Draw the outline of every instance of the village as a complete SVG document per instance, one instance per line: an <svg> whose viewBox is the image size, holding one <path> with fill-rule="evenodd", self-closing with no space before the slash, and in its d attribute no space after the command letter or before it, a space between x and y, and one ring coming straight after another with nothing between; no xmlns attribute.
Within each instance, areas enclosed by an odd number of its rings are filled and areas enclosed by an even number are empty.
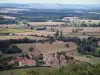
<svg viewBox="0 0 100 75"><path fill-rule="evenodd" d="M47 66L53 67L57 67L67 64L68 61L70 60L74 60L74 58L70 56L66 55L69 54L74 55L78 52L77 51L72 49L73 50L65 51L58 52L52 53L53 52L49 53L46 53L42 54L44 53L40 51L35 47L32 48L31 46L31 52L30 52L23 57L19 56L15 56L15 60L12 60L7 63L11 64L18 63L18 66L16 67L22 67L37 66L42 66L40 67L44 66L47 67L45 66L49 67Z"/></svg>

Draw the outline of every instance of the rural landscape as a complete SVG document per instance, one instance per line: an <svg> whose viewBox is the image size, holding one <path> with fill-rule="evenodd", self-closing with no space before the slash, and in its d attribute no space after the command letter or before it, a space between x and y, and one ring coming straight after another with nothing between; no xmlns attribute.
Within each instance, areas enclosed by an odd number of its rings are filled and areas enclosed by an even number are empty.
<svg viewBox="0 0 100 75"><path fill-rule="evenodd" d="M81 4L57 4L47 3L49 4L43 3L29 3L25 4L15 3L0 3L0 75L100 75L100 4L91 4L87 5Z"/></svg>

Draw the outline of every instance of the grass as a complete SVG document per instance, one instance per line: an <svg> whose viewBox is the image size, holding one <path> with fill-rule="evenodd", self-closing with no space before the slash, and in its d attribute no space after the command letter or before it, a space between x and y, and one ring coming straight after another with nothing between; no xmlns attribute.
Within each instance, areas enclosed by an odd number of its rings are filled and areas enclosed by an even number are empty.
<svg viewBox="0 0 100 75"><path fill-rule="evenodd" d="M81 26L83 21L84 21L85 24L99 24L100 22L100 20L92 20L85 19L78 21L74 21L70 23L67 23L71 26L75 26L76 23L76 26ZM90 21L90 22L89 23L89 21Z"/></svg>
<svg viewBox="0 0 100 75"><path fill-rule="evenodd" d="M31 25L36 25L34 26L41 25L41 26L44 25L58 25L65 24L65 22L30 22Z"/></svg>
<svg viewBox="0 0 100 75"><path fill-rule="evenodd" d="M56 43L55 41L52 45L48 43L40 44L42 43L29 44L16 44L19 48L23 50L23 52L29 52L29 48L32 47L34 47L40 50L41 52L46 53L51 53L61 51L67 51L71 49L75 49L77 47L76 44L72 43L66 42L69 43L70 47L68 49L65 45L66 43L58 41Z"/></svg>
<svg viewBox="0 0 100 75"><path fill-rule="evenodd" d="M4 71L0 71L0 75L11 75L11 72L13 72L13 75L21 75L22 73L23 72L24 72L37 69L43 71L47 70L48 68L50 70L52 68L41 67L37 67L39 68L27 68L17 69Z"/></svg>
<svg viewBox="0 0 100 75"><path fill-rule="evenodd" d="M19 28L17 29L5 28L0 28L0 33L16 33L29 32L33 32L35 30L24 29L20 28L22 29Z"/></svg>
<svg viewBox="0 0 100 75"><path fill-rule="evenodd" d="M100 58L99 57L95 57L91 55L83 55L79 53L78 54L73 56L75 59L80 61L87 62L92 64L96 64L100 63Z"/></svg>
<svg viewBox="0 0 100 75"><path fill-rule="evenodd" d="M47 39L42 37L28 36L25 36L16 35L12 36L0 36L0 40L4 40L13 39L21 39L26 38L31 39L35 40L34 39L36 40Z"/></svg>
<svg viewBox="0 0 100 75"><path fill-rule="evenodd" d="M11 75L12 72L13 74L14 75L20 75L25 72L32 70L37 70L42 72L45 71L47 72L51 70L54 71L52 70L56 68L52 67L54 68L41 67L37 67L33 68L27 68L17 69L4 71L0 71L0 75ZM88 56L91 58L87 58L87 55L81 55L78 57L79 56L76 57L75 55L75 59L82 61L84 61L88 62L92 64L95 64L100 63L100 58L95 57L91 56Z"/></svg>

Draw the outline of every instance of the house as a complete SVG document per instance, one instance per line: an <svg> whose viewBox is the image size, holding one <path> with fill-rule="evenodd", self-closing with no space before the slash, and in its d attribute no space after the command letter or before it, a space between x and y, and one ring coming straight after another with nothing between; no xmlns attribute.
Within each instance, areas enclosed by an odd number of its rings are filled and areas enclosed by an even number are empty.
<svg viewBox="0 0 100 75"><path fill-rule="evenodd" d="M57 56L55 55L57 54L53 55L53 53L50 54L45 54L43 58L44 58L45 66L59 66L59 60Z"/></svg>
<svg viewBox="0 0 100 75"><path fill-rule="evenodd" d="M64 55L60 55L60 65L65 65L67 63Z"/></svg>
<svg viewBox="0 0 100 75"><path fill-rule="evenodd" d="M25 57L16 57L16 60L13 60L7 63L12 64L13 64L17 62L18 62L19 66L19 67L30 66L35 66L36 65L36 61L32 59L29 59Z"/></svg>
<svg viewBox="0 0 100 75"><path fill-rule="evenodd" d="M19 65L20 67L25 66L35 66L36 65L36 61L31 59L23 58L19 61Z"/></svg>
<svg viewBox="0 0 100 75"><path fill-rule="evenodd" d="M46 27L37 27L35 28L33 29L35 30L46 30Z"/></svg>
<svg viewBox="0 0 100 75"><path fill-rule="evenodd" d="M62 21L77 21L81 19L78 17L63 17Z"/></svg>
<svg viewBox="0 0 100 75"><path fill-rule="evenodd" d="M59 59L57 53L51 53L49 54L45 54L43 58L44 58L45 65L48 66L56 66L65 65L67 63L64 55L60 55L60 57Z"/></svg>

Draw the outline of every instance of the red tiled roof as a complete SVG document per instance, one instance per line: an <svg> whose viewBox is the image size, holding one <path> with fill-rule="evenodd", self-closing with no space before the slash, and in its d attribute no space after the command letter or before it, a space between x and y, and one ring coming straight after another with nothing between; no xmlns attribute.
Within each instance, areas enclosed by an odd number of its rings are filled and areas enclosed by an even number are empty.
<svg viewBox="0 0 100 75"><path fill-rule="evenodd" d="M21 62L21 64L25 65L32 64L36 63L36 61L31 59L23 59L19 62Z"/></svg>
<svg viewBox="0 0 100 75"><path fill-rule="evenodd" d="M16 57L16 60L13 60L7 63L12 64L16 62L21 62L21 64L26 65L31 64L35 64L36 62L37 61L30 59L25 58L27 57Z"/></svg>

